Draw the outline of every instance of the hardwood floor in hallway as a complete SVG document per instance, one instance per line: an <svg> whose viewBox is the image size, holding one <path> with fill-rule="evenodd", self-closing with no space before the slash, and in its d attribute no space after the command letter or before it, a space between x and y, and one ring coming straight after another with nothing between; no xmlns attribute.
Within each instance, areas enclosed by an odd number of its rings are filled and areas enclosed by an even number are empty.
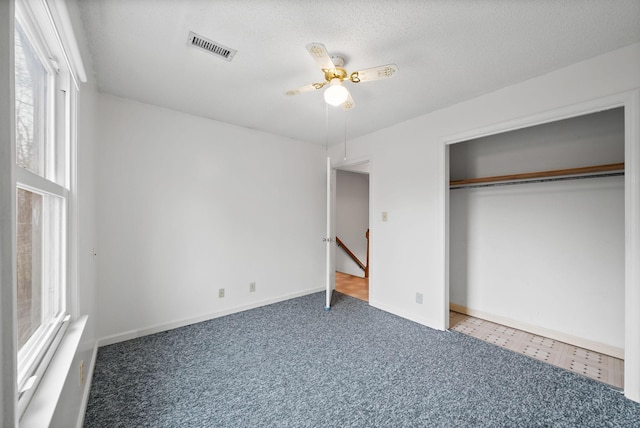
<svg viewBox="0 0 640 428"><path fill-rule="evenodd" d="M336 272L336 291L349 296L368 302L369 296L369 288L368 279L339 272Z"/></svg>

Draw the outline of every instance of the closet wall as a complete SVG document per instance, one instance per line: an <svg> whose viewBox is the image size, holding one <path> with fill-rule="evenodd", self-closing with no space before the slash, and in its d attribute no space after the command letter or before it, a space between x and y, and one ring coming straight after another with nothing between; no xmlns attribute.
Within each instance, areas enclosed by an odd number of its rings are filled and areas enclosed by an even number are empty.
<svg viewBox="0 0 640 428"><path fill-rule="evenodd" d="M624 344L624 176L594 178L458 189L450 189L450 302L469 311L518 327L532 329L580 345L595 343L599 351L620 355ZM453 180L562 169L624 162L624 111L620 108L455 144L450 147L450 176Z"/></svg>

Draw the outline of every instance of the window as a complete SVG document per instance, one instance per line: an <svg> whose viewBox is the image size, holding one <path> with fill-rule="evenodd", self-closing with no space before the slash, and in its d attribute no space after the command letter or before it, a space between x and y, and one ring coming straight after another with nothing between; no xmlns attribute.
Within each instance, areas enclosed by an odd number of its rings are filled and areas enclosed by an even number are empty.
<svg viewBox="0 0 640 428"><path fill-rule="evenodd" d="M71 73L62 60L65 56L55 29L47 18L50 11L44 3L17 1L15 28L15 76L16 228L17 324L18 399L19 413L23 413L65 330L68 318L68 291L69 205L70 201L72 169L71 155L72 105L75 88L71 84Z"/></svg>
<svg viewBox="0 0 640 428"><path fill-rule="evenodd" d="M48 73L19 23L15 24L15 93L16 101L15 105L16 123L16 162L18 166L25 168L36 174L44 175L44 145L45 141L47 102Z"/></svg>

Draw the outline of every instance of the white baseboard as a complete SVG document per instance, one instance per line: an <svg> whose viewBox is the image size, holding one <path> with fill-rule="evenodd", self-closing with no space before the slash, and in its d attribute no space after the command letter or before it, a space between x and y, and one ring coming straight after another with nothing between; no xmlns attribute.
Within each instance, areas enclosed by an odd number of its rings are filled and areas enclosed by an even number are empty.
<svg viewBox="0 0 640 428"><path fill-rule="evenodd" d="M97 342L98 347L104 346L117 343L128 340L178 328L236 313L279 302L302 296L319 292L324 290L324 288L314 288L256 302L244 305L236 306L213 313L205 314L198 316L157 325L107 336L99 339Z"/></svg>
<svg viewBox="0 0 640 428"><path fill-rule="evenodd" d="M525 323L515 320L495 315L463 306L451 303L449 308L453 311L475 317L523 331L560 341L568 344L614 357L620 359L624 359L624 349L574 336L568 334L545 328Z"/></svg>
<svg viewBox="0 0 640 428"><path fill-rule="evenodd" d="M84 425L84 419L89 398L90 391L93 377L93 374L96 362L98 346L96 342L93 347L91 358L87 372L85 376L85 383L83 392L82 399L77 420L76 428L82 428Z"/></svg>

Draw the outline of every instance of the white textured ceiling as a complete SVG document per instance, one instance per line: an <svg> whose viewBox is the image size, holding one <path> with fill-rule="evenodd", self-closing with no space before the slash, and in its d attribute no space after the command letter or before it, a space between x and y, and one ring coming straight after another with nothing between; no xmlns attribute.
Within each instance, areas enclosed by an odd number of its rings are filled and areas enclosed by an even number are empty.
<svg viewBox="0 0 640 428"><path fill-rule="evenodd" d="M323 75L304 47L311 42L324 43L330 53L344 55L348 72L389 63L397 64L400 72L392 79L348 85L357 106L347 113L347 136L353 138L624 46L640 41L640 0L396 0L344 1L323 0L80 0L80 7L100 91L208 118L318 144L325 144L327 128L322 90L286 98L284 91L323 80ZM186 45L189 30L239 51L231 63ZM344 139L344 112L331 107L329 118L329 145Z"/></svg>

